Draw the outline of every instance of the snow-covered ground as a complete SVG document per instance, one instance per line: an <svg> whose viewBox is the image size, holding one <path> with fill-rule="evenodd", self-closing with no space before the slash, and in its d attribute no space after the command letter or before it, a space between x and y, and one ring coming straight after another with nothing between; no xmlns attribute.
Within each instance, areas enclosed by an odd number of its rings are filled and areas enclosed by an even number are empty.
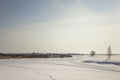
<svg viewBox="0 0 120 80"><path fill-rule="evenodd" d="M0 62L0 80L119 80L120 76L120 56L112 56L111 60L106 62L105 63L106 56L100 55L92 57L88 56L89 55L86 55L82 56L75 56L72 58L45 58L27 59L1 59Z"/></svg>

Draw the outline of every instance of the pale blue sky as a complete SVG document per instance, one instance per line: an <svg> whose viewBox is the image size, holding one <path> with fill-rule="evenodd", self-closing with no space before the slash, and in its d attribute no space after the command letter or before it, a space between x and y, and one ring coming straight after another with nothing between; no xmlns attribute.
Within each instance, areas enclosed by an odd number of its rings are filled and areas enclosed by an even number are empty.
<svg viewBox="0 0 120 80"><path fill-rule="evenodd" d="M119 45L120 38L119 33L120 35L120 14L120 0L0 0L0 52L34 52L32 51L39 52L63 52L68 53L66 52L83 53L88 53L92 50L94 50L99 53L101 52L104 53L106 52L106 48L110 45L111 45L114 53L120 53L120 43Z"/></svg>

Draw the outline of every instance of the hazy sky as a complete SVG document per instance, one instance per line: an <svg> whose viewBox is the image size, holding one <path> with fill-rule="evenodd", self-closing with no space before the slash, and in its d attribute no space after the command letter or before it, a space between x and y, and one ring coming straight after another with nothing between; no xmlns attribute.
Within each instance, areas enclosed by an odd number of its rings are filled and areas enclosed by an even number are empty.
<svg viewBox="0 0 120 80"><path fill-rule="evenodd" d="M105 53L108 46L111 45L112 49L114 53L120 53L120 0L0 0L0 52L34 52L32 51L39 52L63 52L88 53L92 50L94 50L98 53L101 52Z"/></svg>

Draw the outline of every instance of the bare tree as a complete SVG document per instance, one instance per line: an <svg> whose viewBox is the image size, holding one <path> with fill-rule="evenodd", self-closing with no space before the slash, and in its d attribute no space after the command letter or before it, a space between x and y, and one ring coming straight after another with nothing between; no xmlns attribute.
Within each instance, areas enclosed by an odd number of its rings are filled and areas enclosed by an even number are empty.
<svg viewBox="0 0 120 80"><path fill-rule="evenodd" d="M112 51L111 46L108 46L107 51L107 60L110 60L111 58Z"/></svg>

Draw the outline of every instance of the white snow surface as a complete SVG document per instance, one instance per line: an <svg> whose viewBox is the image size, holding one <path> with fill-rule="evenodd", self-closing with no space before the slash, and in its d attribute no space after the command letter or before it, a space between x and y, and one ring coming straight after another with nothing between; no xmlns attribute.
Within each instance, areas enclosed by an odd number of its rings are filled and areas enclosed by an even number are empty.
<svg viewBox="0 0 120 80"><path fill-rule="evenodd" d="M106 56L104 55L98 55L93 57L87 56L89 55L86 55L82 56L75 56L71 58L37 58L31 59L33 58L25 59L0 59L0 80L120 80L120 57L119 55L113 56L112 57L110 61L105 62Z"/></svg>

